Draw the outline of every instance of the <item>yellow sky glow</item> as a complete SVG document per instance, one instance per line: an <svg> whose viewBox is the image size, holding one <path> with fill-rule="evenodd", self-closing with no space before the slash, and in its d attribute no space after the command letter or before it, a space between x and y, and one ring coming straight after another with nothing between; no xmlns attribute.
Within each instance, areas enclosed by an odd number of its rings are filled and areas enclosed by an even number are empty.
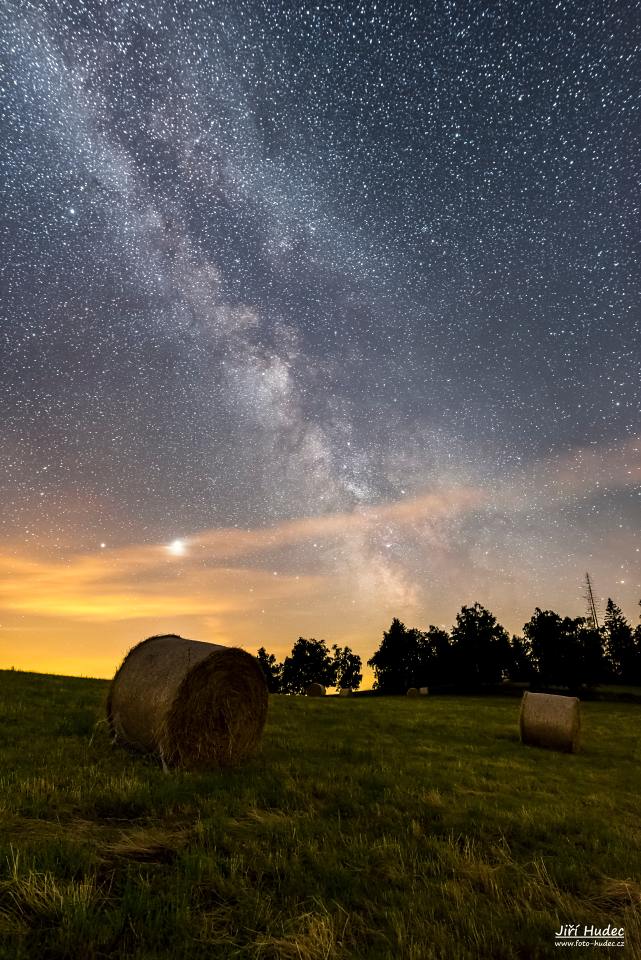
<svg viewBox="0 0 641 960"><path fill-rule="evenodd" d="M92 552L57 551L47 543L28 552L13 543L0 546L0 666L44 672L110 677L128 648L150 634L170 632L223 644L237 644L252 652L262 645L282 659L299 635L349 645L367 661L394 615L424 629L431 623L449 628L462 604L478 600L491 608L508 630L518 631L537 604L575 614L583 612L578 584L584 570L583 556L546 552L541 573L539 558L522 555L511 565L482 543L462 545L453 533L458 522L482 515L507 516L539 509L540 504L598 490L600 484L625 488L638 484L641 474L638 440L612 451L576 450L559 460L535 463L523 477L513 476L496 492L456 484L393 502L251 529L217 528L186 534L166 543L134 544L113 548L97 542ZM609 577L613 555L634 554L633 532L618 530L604 546L603 569ZM397 543L425 558L424 569L396 563L386 548ZM637 586L633 576L625 585L632 599ZM365 686L371 682L371 672L365 669Z"/></svg>

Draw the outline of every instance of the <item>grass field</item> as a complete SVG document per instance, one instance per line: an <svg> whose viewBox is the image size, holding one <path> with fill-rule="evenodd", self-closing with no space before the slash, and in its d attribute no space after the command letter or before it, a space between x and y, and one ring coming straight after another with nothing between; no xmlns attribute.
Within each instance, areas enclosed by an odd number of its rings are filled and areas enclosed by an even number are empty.
<svg viewBox="0 0 641 960"><path fill-rule="evenodd" d="M584 704L584 750L574 757L521 746L517 738L518 700L494 698L324 698L272 697L262 749L256 759L243 768L221 774L165 774L152 762L112 746L102 716L107 686L105 682L0 671L0 958L55 958L280 958L284 960L464 958L531 958L555 956L554 933L564 922L625 926L627 948L610 950L614 956L641 957L641 707L636 704Z"/></svg>

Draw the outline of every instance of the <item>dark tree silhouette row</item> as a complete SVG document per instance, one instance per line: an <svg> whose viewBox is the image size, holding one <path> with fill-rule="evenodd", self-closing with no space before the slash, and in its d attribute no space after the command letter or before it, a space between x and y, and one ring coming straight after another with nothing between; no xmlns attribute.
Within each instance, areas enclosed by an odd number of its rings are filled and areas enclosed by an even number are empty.
<svg viewBox="0 0 641 960"><path fill-rule="evenodd" d="M531 683L544 688L561 687L576 689L604 683L641 684L641 623L634 630L618 606L609 598L603 626L597 628L591 619L562 617L554 611L537 609L523 628L523 636L510 637L491 612L478 603L462 607L450 633L431 625L427 631L407 627L396 617L383 635L381 644L368 663L374 670L376 689L383 693L404 694L408 688L426 686L462 689L474 689L508 680ZM257 657L264 672L271 692L303 692L311 682L357 690L362 679L360 658L347 647L332 646L332 656L324 641L299 639L281 665L261 647Z"/></svg>
<svg viewBox="0 0 641 960"><path fill-rule="evenodd" d="M270 693L304 693L311 683L318 683L330 687L338 686L345 689L357 690L362 680L361 665L361 658L347 646L342 648L335 644L331 649L331 654L324 640L307 639L299 637L293 647L290 655L286 657L282 663L278 663L274 654L268 654L263 646L258 651L257 658L265 676Z"/></svg>

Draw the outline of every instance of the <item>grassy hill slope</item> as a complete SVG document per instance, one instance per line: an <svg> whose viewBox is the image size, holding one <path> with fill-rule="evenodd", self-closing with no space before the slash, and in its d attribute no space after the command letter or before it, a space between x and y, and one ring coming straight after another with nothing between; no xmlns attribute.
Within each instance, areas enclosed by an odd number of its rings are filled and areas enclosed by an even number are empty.
<svg viewBox="0 0 641 960"><path fill-rule="evenodd" d="M305 960L340 958L531 958L555 956L554 933L564 922L625 926L627 947L616 956L641 956L641 708L636 704L584 704L584 750L574 757L521 746L518 739L518 700L491 698L324 698L272 697L262 749L254 762L228 773L165 775L154 762L112 746L103 720L106 682L0 671L0 958L209 958L263 958Z"/></svg>

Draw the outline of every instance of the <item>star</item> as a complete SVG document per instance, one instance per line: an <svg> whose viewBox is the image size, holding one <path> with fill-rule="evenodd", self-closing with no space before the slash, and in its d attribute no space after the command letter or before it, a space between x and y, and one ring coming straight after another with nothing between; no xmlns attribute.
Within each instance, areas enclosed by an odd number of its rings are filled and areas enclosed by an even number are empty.
<svg viewBox="0 0 641 960"><path fill-rule="evenodd" d="M166 548L169 553L174 556L184 556L186 553L186 545L184 540L176 539L169 543Z"/></svg>

